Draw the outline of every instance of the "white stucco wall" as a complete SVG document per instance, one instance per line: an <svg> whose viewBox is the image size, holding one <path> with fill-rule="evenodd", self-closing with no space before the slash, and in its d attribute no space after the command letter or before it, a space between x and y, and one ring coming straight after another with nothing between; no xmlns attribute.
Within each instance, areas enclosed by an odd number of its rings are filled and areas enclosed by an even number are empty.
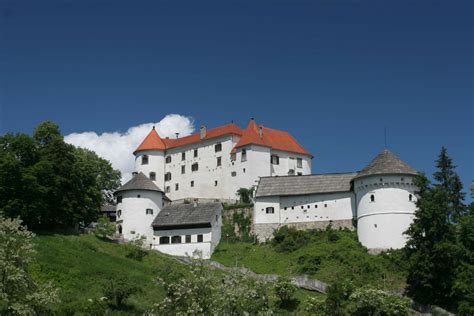
<svg viewBox="0 0 474 316"><path fill-rule="evenodd" d="M138 172L143 172L149 178L151 172L155 172L156 176L156 180L153 182L162 190L164 190L164 151L158 150L148 150L144 151L141 151L135 154L135 170ZM148 164L142 164L142 156L148 155Z"/></svg>
<svg viewBox="0 0 474 316"><path fill-rule="evenodd" d="M118 192L117 196L122 196L122 202L117 204L117 226L121 224L122 230L122 235L125 240L132 240L140 236L144 236L147 238L146 245L152 244L153 231L151 224L156 216L161 211L162 205L162 193L154 191L134 190ZM152 209L154 214L146 214L146 209ZM120 210L121 215L118 216Z"/></svg>
<svg viewBox="0 0 474 316"><path fill-rule="evenodd" d="M293 153L276 150L272 150L270 155L277 155L279 158L279 164L271 164L271 176L284 176L289 175L289 171L290 169L294 170L294 175L298 175L298 173L302 173L302 175L307 175L311 174L311 157L304 155ZM302 159L302 163L301 167L297 167L297 160L298 158Z"/></svg>
<svg viewBox="0 0 474 316"><path fill-rule="evenodd" d="M357 228L359 241L366 247L370 249L387 249L391 248L396 249L402 248L406 242L406 236L402 234L408 228L414 217L416 197L415 192L416 188L413 183L413 177L408 175L379 175L377 176L364 177L354 180L354 189L356 193L357 205ZM371 202L371 195L373 195L375 200ZM410 195L412 196L412 201L408 200Z"/></svg>
<svg viewBox="0 0 474 316"><path fill-rule="evenodd" d="M330 193L306 195L285 196L257 197L254 207L254 223L258 224L269 223L280 223L278 224L309 222L319 221L352 220L355 215L355 197L353 192L341 192L337 193ZM266 207L274 207L274 214L266 214Z"/></svg>

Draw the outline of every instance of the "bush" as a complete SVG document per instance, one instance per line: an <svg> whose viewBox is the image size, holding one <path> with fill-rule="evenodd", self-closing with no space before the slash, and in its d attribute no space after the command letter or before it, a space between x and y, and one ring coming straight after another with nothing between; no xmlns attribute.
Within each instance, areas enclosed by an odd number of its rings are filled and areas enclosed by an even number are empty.
<svg viewBox="0 0 474 316"><path fill-rule="evenodd" d="M287 226L283 226L274 232L273 237L272 243L276 252L291 252L296 250L300 248L308 243L310 239L309 237L309 233L305 231L296 230L295 228L291 228Z"/></svg>
<svg viewBox="0 0 474 316"><path fill-rule="evenodd" d="M292 284L290 280L287 278L281 277L280 276L275 285L275 293L278 297L280 301L280 304L283 305L287 304L293 301L293 296L296 290L296 286Z"/></svg>
<svg viewBox="0 0 474 316"><path fill-rule="evenodd" d="M316 273L319 269L322 259L320 256L314 255L305 255L299 257L297 262L299 266L299 272L306 274L312 274Z"/></svg>
<svg viewBox="0 0 474 316"><path fill-rule="evenodd" d="M351 307L351 315L384 315L388 316L403 315L408 315L410 303L409 299L390 294L381 290L368 287L356 289L350 296L349 299L352 304Z"/></svg>
<svg viewBox="0 0 474 316"><path fill-rule="evenodd" d="M305 312L306 312L311 315L323 316L328 314L326 311L326 303L324 299L325 298L318 297L314 297L310 296L305 302L305 309L304 307Z"/></svg>
<svg viewBox="0 0 474 316"><path fill-rule="evenodd" d="M126 257L137 261L141 261L148 255L148 251L143 248L143 244L145 240L145 238L144 237L140 237L136 239L131 241L127 244L128 251L126 255Z"/></svg>
<svg viewBox="0 0 474 316"><path fill-rule="evenodd" d="M132 295L141 291L141 289L136 286L134 282L123 277L117 277L119 278L112 279L103 287L104 296L112 302L113 300L115 306L119 308L123 306L126 300Z"/></svg>
<svg viewBox="0 0 474 316"><path fill-rule="evenodd" d="M114 223L111 223L109 218L105 216L99 218L95 229L95 235L100 238L106 238L107 236L111 236L116 232L116 228Z"/></svg>

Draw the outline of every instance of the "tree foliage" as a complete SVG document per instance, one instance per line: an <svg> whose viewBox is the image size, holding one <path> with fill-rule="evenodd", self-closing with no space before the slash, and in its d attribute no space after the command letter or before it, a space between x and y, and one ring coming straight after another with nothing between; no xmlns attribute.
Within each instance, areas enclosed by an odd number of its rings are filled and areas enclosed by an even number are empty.
<svg viewBox="0 0 474 316"><path fill-rule="evenodd" d="M100 158L93 152L75 147L64 142L58 126L51 122L46 121L37 126L32 138L25 134L7 134L0 137L0 210L7 216L12 218L19 216L27 226L33 229L49 229L57 227L73 227L80 223L86 224L96 219L101 205L106 201L110 200L112 190L116 189L120 183L120 173L112 168L109 162Z"/></svg>
<svg viewBox="0 0 474 316"><path fill-rule="evenodd" d="M28 270L29 266L34 259L35 253L32 241L34 234L30 232L22 225L20 219L6 219L0 215L0 314L7 314L30 315L39 312L45 312L50 305L58 302L58 295L57 290L53 288L51 284L40 284L33 280Z"/></svg>
<svg viewBox="0 0 474 316"><path fill-rule="evenodd" d="M241 203L248 204L252 203L253 199L254 192L255 190L255 186L250 187L252 188L242 188L238 189L237 194Z"/></svg>
<svg viewBox="0 0 474 316"><path fill-rule="evenodd" d="M95 228L95 235L100 238L105 238L108 236L112 236L116 231L116 227L115 223L111 223L109 218L105 216L103 216L98 219L97 224Z"/></svg>
<svg viewBox="0 0 474 316"><path fill-rule="evenodd" d="M294 294L296 290L296 286L293 284L291 282L288 278L283 277L279 277L275 285L275 292L280 301L280 304L283 305L290 303L294 298Z"/></svg>

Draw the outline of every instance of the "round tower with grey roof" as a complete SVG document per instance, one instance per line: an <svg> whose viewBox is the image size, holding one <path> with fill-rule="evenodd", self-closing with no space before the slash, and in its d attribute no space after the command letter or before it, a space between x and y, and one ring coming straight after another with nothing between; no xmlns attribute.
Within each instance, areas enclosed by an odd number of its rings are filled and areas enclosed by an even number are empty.
<svg viewBox="0 0 474 316"><path fill-rule="evenodd" d="M356 195L357 215L357 229L359 241L367 248L376 251L393 248L398 249L404 247L406 240L405 232L413 220L416 207L415 203L416 199L415 193L416 188L412 181L418 172L386 148L362 170L353 180L354 191Z"/></svg>
<svg viewBox="0 0 474 316"><path fill-rule="evenodd" d="M119 235L126 241L133 240L138 238L145 237L147 245L151 245L153 240L153 234L152 223L157 214L162 210L164 194L162 190L144 174L141 172L134 174L133 178L122 186L114 193L117 201L116 211L117 219L117 230Z"/></svg>

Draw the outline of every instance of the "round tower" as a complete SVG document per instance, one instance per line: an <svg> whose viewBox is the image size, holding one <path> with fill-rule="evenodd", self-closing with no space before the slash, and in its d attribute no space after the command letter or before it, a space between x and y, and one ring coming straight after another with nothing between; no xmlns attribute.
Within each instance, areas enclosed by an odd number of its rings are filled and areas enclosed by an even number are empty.
<svg viewBox="0 0 474 316"><path fill-rule="evenodd" d="M153 127L152 131L150 132L139 146L134 152L135 158L135 170L139 173L141 172L154 182L159 188L164 188L165 151L166 147L163 141Z"/></svg>
<svg viewBox="0 0 474 316"><path fill-rule="evenodd" d="M153 243L153 234L152 223L156 216L161 210L163 206L163 191L152 181L146 176L142 172L134 174L133 178L121 187L114 193L116 197L117 232L126 241L134 240L143 236L146 238L145 244L149 245Z"/></svg>
<svg viewBox="0 0 474 316"><path fill-rule="evenodd" d="M362 245L375 251L392 248L397 249L404 247L406 240L405 232L413 220L416 207L415 187L413 180L417 173L415 170L386 148L366 167L353 179L354 191L356 195L357 215L357 228L358 238Z"/></svg>

